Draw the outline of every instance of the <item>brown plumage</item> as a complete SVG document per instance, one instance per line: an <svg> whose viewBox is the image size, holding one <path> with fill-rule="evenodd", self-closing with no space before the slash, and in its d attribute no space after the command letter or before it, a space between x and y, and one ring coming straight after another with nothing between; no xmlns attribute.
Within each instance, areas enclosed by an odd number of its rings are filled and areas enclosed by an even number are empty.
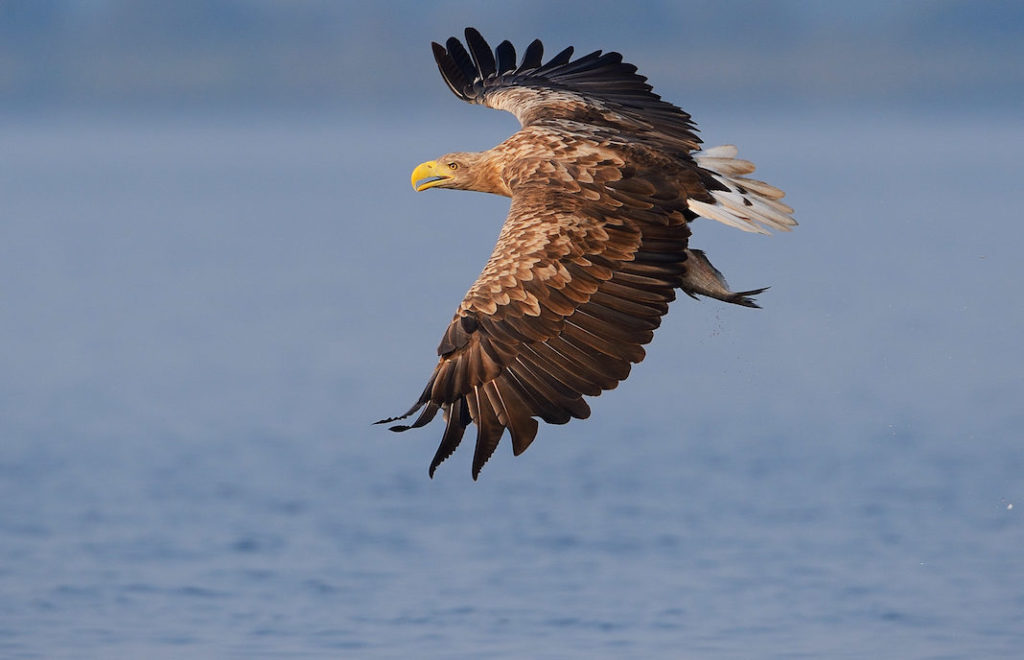
<svg viewBox="0 0 1024 660"><path fill-rule="evenodd" d="M571 46L543 64L541 42L533 41L517 65L514 47L505 40L493 52L477 31L467 27L465 48L455 37L432 47L442 76L455 95L468 102L513 112L523 128L495 148L479 153L451 153L416 167L412 182L417 191L432 187L482 191L511 197L511 207L491 257L459 307L438 348L440 360L416 404L396 421L421 412L412 424L391 427L395 432L424 426L441 411L447 423L429 473L456 450L468 426L476 424L477 433L472 472L475 480L507 429L515 456L526 450L538 432L538 418L554 425L588 417L591 410L582 396L596 396L627 378L632 364L640 361L678 287L691 296L701 295L756 308L751 297L764 289L734 293L701 251L689 249L690 222L699 214L748 231L789 230L795 224L778 188L744 177L755 169L751 163L736 159L734 146L702 151L689 114L661 99L619 54L598 52L573 60Z"/></svg>

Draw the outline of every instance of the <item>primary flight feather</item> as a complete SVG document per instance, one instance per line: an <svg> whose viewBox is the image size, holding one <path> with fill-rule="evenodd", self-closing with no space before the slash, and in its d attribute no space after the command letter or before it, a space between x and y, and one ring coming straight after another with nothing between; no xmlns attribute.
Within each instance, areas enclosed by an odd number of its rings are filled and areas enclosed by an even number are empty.
<svg viewBox="0 0 1024 660"><path fill-rule="evenodd" d="M411 179L414 189L446 188L487 192L512 198L510 210L491 257L459 307L438 348L439 362L419 398L409 411L382 424L421 414L410 424L390 427L394 432L425 426L441 411L447 424L428 474L455 451L471 423L477 427L472 473L475 480L507 429L515 456L526 450L538 432L537 418L558 425L591 413L585 398L615 387L644 356L644 350L678 290L755 308L752 296L764 290L733 292L701 251L689 248L689 222L701 215L750 232L787 231L796 225L779 189L747 177L754 164L737 158L735 146L702 150L689 114L660 98L642 76L616 52L595 52L573 60L570 46L544 63L541 41L532 41L518 63L513 45L505 40L493 50L474 28L465 29L465 47L456 37L432 47L441 75L454 94L465 101L512 112L523 128L493 149L477 153L453 152L416 166Z"/></svg>

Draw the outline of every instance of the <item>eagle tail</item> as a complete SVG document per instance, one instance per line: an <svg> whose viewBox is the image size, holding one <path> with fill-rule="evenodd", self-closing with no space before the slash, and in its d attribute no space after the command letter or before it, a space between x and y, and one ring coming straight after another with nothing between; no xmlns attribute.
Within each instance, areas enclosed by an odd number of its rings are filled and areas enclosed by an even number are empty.
<svg viewBox="0 0 1024 660"><path fill-rule="evenodd" d="M695 298L699 294L746 307L760 308L752 297L765 291L767 287L759 289L739 292L732 292L722 274L709 261L703 251L695 249L686 249L687 257L684 263L686 271L681 286L684 292Z"/></svg>
<svg viewBox="0 0 1024 660"><path fill-rule="evenodd" d="M724 145L696 152L693 156L698 166L705 170L710 177L708 191L716 202L709 203L691 199L688 203L689 208L699 215L745 231L766 234L772 229L779 231L789 231L798 223L792 218L793 209L780 201L784 196L784 192L764 182L744 177L755 170L754 163L736 158L737 148L732 145Z"/></svg>

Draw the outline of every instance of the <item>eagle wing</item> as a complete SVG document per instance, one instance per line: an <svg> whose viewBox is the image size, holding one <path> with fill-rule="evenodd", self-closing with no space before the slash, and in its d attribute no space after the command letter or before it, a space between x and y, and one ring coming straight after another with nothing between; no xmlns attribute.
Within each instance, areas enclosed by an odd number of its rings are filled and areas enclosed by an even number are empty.
<svg viewBox="0 0 1024 660"><path fill-rule="evenodd" d="M662 148L685 154L699 148L700 142L689 114L678 107L661 99L633 64L625 63L620 53L599 51L571 60L574 49L570 46L542 64L543 46L539 39L530 43L517 67L515 47L507 40L498 45L493 52L477 30L467 27L465 34L468 51L456 37L449 38L444 46L435 42L432 47L441 75L454 94L465 101L512 112L524 127L550 120L571 120L628 132L634 139L655 142Z"/></svg>
<svg viewBox="0 0 1024 660"><path fill-rule="evenodd" d="M399 420L423 409L412 424L391 427L399 431L423 426L443 410L447 424L429 473L454 452L471 421L478 425L473 471L474 480L508 428L516 456L526 450L539 430L534 416L554 425L589 416L589 407L582 397L614 388L645 355L643 345L649 342L684 279L689 231L686 225L686 201L677 184L656 170L640 173L621 161L611 158L586 165L586 161L530 163L531 175L513 190L511 209L489 261L459 307L438 348L440 360L416 404Z"/></svg>

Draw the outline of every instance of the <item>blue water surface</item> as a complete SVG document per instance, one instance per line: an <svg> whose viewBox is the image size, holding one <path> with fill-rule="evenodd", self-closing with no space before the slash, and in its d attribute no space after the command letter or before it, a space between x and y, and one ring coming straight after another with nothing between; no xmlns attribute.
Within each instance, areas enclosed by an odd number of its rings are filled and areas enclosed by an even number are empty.
<svg viewBox="0 0 1024 660"><path fill-rule="evenodd" d="M465 446L429 480L426 472L441 426L395 436L369 422L404 411L423 387L444 325L492 247L507 201L469 193L412 193L407 176L415 164L449 150L486 148L513 128L492 113L425 133L415 119L382 116L369 126L340 117L11 119L0 127L0 296L0 656L15 658L396 657L439 658L1015 658L1024 646L1024 495L1021 229L1016 201L1024 127L1015 119L794 112L750 120L744 112L699 116L708 143L737 142L764 178L785 188L802 224L794 234L762 238L701 221L693 239L739 289L771 285L758 311L684 299L676 302L643 362L620 388L594 400L591 420L543 429L530 451L514 459L504 443L474 484Z"/></svg>

